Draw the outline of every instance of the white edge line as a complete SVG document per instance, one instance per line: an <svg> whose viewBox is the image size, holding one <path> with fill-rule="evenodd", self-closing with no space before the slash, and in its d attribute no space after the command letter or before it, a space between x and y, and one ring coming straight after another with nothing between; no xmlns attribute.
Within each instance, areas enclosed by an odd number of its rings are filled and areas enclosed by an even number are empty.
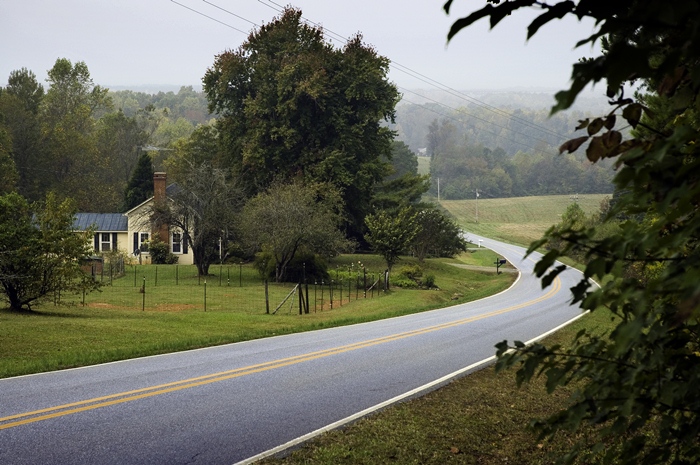
<svg viewBox="0 0 700 465"><path fill-rule="evenodd" d="M395 397L380 403L323 427L256 455L235 463L232 465L247 465L276 454L303 443L320 435L338 428L393 404L420 393L458 377L466 372L475 370L496 360L496 356L494 355L444 376L438 379ZM586 315L590 311L585 311L554 328L526 342L525 345L530 345L543 339ZM508 291L516 285L523 273L518 269L518 276L514 283L507 289L491 296L478 300L484 300ZM567 266L567 268L580 272L580 270Z"/></svg>
<svg viewBox="0 0 700 465"><path fill-rule="evenodd" d="M475 370L496 360L496 356L494 355L444 376L443 377L361 411L311 432L268 450L233 464L234 465L248 465L267 457L277 454L307 441L327 432L331 431L377 411L408 398L429 390L434 387L454 379L467 372ZM530 345L546 337L576 321L589 312L587 310L554 328L526 342L525 345Z"/></svg>

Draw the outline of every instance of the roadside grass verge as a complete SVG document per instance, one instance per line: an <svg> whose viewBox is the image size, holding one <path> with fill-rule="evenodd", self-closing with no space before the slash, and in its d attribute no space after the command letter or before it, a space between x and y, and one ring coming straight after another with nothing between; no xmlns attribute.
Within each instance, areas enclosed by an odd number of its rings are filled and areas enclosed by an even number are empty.
<svg viewBox="0 0 700 465"><path fill-rule="evenodd" d="M323 434L283 457L271 457L258 462L265 465L326 465L351 464L356 465L386 463L433 465L452 464L548 464L570 450L571 443L590 435L591 431L575 434L559 434L555 440L539 440L537 433L529 427L531 421L548 417L566 406L575 386L558 389L552 394L547 394L544 379L540 378L519 388L515 382L515 373L511 371L496 373L492 366L458 379L424 396L398 404L359 420L343 428ZM593 327L602 332L612 330L610 314L600 310L582 318L546 339L546 343L566 345L580 329Z"/></svg>
<svg viewBox="0 0 700 465"><path fill-rule="evenodd" d="M576 386L567 386L547 395L544 378L538 378L518 388L513 370L496 373L492 366L458 379L424 396L401 403L359 420L345 427L319 436L283 457L263 459L260 463L265 465L356 464L396 463L407 464L549 464L570 450L572 443L586 439L595 433L588 428L578 433L558 433L553 440L539 440L538 435L529 426L533 420L546 418L566 407ZM557 223L571 200L568 196L553 196L510 199L479 199L479 223L475 222L475 200L441 201L442 205L456 217L461 227L469 232L528 247L531 242L540 238L548 228ZM601 333L610 332L614 326L610 313L602 309L585 316L547 338L546 343L567 346L579 330L586 328ZM481 255L462 254L457 260L468 265L491 265L493 259L488 252ZM579 202L587 214L596 212L605 195L579 196ZM567 260L567 264L581 269L580 265Z"/></svg>
<svg viewBox="0 0 700 465"><path fill-rule="evenodd" d="M102 291L87 295L83 307L82 296L63 296L59 305L43 304L30 313L0 312L0 377L5 377L88 365L149 355L159 354L291 333L389 318L478 299L498 292L510 286L516 276L458 269L450 263L459 263L458 259L425 260L422 272L434 274L438 289L402 289L394 286L387 293L375 292L373 298L365 298L354 288L342 290L343 305L338 307L339 291L335 293L336 305L331 311L327 304L327 290L325 311L310 304L309 314L299 315L298 304L291 299L275 314L265 314L264 288L259 282L253 286L217 286L216 276L210 277L207 292L210 302L204 311L202 299L203 284L194 279L191 284L165 285L165 276L173 269L160 268L159 285L147 288L146 298L158 302L142 311L143 294L139 292L139 275L135 279L128 273L119 284L103 287ZM381 258L369 255L345 255L331 262L329 272L340 276L360 260L366 266L380 270ZM271 311L291 291L292 285L284 285L271 291ZM394 274L403 266L417 264L416 260L407 257L394 267ZM240 273L255 273L243 265ZM254 306L244 303L258 298Z"/></svg>

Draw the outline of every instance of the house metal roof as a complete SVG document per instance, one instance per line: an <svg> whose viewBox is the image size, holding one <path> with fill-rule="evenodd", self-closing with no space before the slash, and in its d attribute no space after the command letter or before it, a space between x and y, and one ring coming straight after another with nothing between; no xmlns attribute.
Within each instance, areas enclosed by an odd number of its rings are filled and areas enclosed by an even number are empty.
<svg viewBox="0 0 700 465"><path fill-rule="evenodd" d="M121 213L76 213L73 225L75 230L85 230L93 226L100 232L128 232L128 220L127 216Z"/></svg>

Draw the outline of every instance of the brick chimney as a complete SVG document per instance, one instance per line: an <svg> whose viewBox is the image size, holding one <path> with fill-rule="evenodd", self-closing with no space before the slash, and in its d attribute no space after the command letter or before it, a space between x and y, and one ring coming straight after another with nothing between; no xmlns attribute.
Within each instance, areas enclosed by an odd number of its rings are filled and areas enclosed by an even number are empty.
<svg viewBox="0 0 700 465"><path fill-rule="evenodd" d="M161 211L167 207L166 190L166 184L167 178L165 172L154 172L154 176L153 180L154 184L154 208ZM163 243L169 244L169 225L164 222L156 221L153 225L153 229L152 233L155 238L156 234Z"/></svg>

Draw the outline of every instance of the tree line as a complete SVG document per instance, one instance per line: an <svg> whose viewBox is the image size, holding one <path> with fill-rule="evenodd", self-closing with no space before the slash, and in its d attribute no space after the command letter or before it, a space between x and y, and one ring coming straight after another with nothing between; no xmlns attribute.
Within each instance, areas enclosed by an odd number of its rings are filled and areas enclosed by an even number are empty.
<svg viewBox="0 0 700 465"><path fill-rule="evenodd" d="M482 196L496 198L503 197L584 193L612 193L613 163L609 161L594 164L581 153L558 154L556 148L564 141L558 135L539 133L533 148L528 149L519 144L510 145L501 137L491 137L491 133L476 129L471 123L445 118L440 120L435 119L429 124L426 136L426 154L430 157L431 193L445 199L458 199L473 198L478 190ZM516 109L509 120L510 128L517 127L519 131L535 131L527 122L533 116ZM573 123L568 131L550 121L548 125L569 134L574 127ZM564 125L569 120L561 118L560 122Z"/></svg>

